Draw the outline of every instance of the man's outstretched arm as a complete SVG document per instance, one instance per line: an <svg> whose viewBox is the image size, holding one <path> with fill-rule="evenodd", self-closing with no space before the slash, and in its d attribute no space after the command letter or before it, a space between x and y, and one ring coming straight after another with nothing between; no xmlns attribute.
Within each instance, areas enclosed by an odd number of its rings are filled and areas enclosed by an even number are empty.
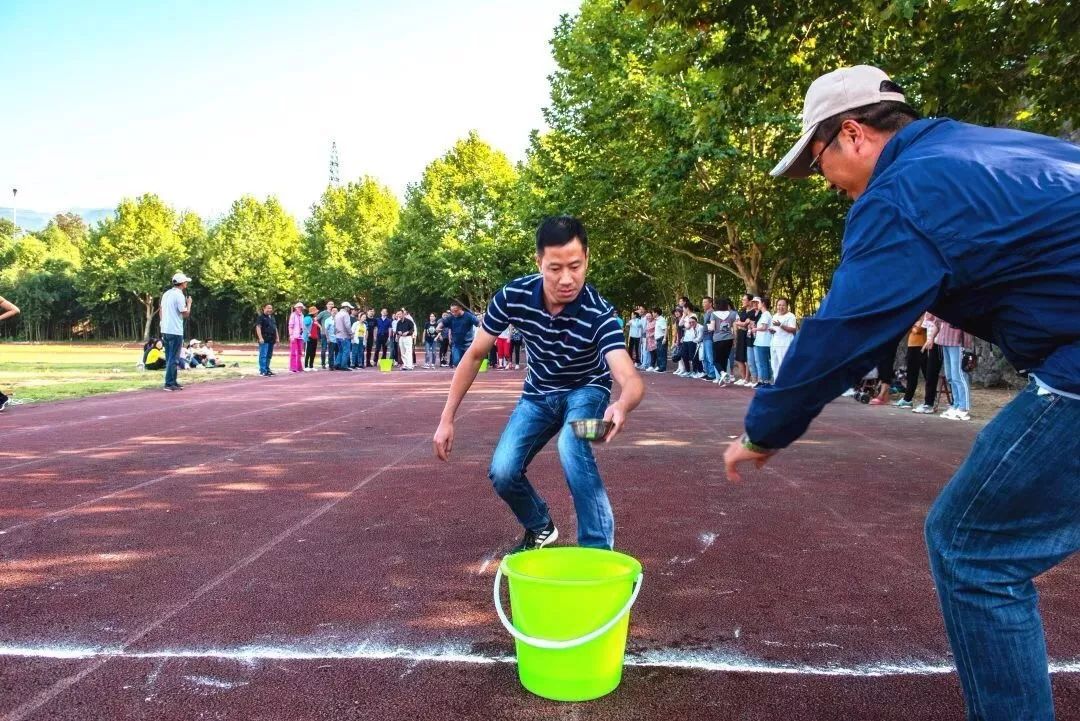
<svg viewBox="0 0 1080 721"><path fill-rule="evenodd" d="M474 381L482 363L488 356L496 341L496 337L488 333L481 327L476 330L473 342L461 357L454 374L447 400L441 415L439 425L433 438L434 452L439 459L447 461L452 448L454 436L454 418L462 400Z"/></svg>

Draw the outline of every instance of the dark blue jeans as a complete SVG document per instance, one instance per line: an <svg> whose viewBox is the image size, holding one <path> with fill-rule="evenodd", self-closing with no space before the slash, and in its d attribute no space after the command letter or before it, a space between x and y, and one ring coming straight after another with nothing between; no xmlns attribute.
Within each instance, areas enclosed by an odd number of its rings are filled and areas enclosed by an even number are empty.
<svg viewBox="0 0 1080 721"><path fill-rule="evenodd" d="M363 368L364 366L365 343L362 340L361 342L352 344L352 367L359 368Z"/></svg>
<svg viewBox="0 0 1080 721"><path fill-rule="evenodd" d="M164 382L165 387L177 385L177 380L178 358L183 339L183 335L171 334L163 334L162 337L166 360Z"/></svg>
<svg viewBox="0 0 1080 721"><path fill-rule="evenodd" d="M467 349L466 347L461 347L454 345L451 349L451 366L456 367L460 361L464 354Z"/></svg>
<svg viewBox="0 0 1080 721"><path fill-rule="evenodd" d="M665 372L667 367L668 357L666 343L658 340L657 343L657 347L655 352L656 356L655 364L659 372Z"/></svg>
<svg viewBox="0 0 1080 721"><path fill-rule="evenodd" d="M608 390L592 387L583 387L570 391L546 394L542 399L521 398L511 414L494 453L488 475L496 491L510 507L521 524L527 529L539 532L551 521L547 506L529 482L525 474L530 462L552 437L558 434L558 451L562 467L573 498L577 517L578 544L582 546L612 549L614 541L614 522L612 509L597 468L589 441L578 439L573 433L569 422L576 419L602 418L609 401Z"/></svg>
<svg viewBox="0 0 1080 721"><path fill-rule="evenodd" d="M261 342L259 345L259 369L260 373L265 374L270 371L270 363L273 353L274 343L270 342Z"/></svg>
<svg viewBox="0 0 1080 721"><path fill-rule="evenodd" d="M1033 382L980 432L969 455L932 506L926 522L926 542L946 628L966 700L968 717L971 721L1050 721L1053 712L1046 646L1033 579L1064 560L1080 547L1080 401L1039 391Z"/></svg>
<svg viewBox="0 0 1080 721"><path fill-rule="evenodd" d="M351 341L347 339L338 338L337 343L338 352L336 364L338 369L348 369L350 365L351 351Z"/></svg>
<svg viewBox="0 0 1080 721"><path fill-rule="evenodd" d="M322 335L320 339L320 352L321 368L327 368L327 361L328 341L326 336ZM331 353L331 366L333 359Z"/></svg>

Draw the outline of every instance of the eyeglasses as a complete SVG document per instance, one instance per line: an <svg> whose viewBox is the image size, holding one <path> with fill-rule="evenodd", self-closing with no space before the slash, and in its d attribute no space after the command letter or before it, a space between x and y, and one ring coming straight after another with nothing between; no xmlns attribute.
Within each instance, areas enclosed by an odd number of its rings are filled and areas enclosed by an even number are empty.
<svg viewBox="0 0 1080 721"><path fill-rule="evenodd" d="M811 173L825 176L820 165L820 160L823 154L828 148L837 138L842 130L842 123L825 144L820 152L816 155L808 166Z"/></svg>

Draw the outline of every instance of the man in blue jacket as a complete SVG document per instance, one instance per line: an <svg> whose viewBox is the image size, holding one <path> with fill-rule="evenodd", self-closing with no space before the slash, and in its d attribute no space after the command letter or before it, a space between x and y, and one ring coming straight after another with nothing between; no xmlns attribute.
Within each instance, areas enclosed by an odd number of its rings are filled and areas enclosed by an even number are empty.
<svg viewBox="0 0 1080 721"><path fill-rule="evenodd" d="M1080 266L1080 149L1061 140L1012 130L977 127L946 119L918 119L898 87L879 69L861 65L831 72L812 83L804 101L803 136L771 173L798 178L817 173L855 202L847 217L840 264L817 316L805 320L774 386L758 391L747 414L744 437L727 448L725 459L729 479L739 480L739 464L762 464L801 435L823 407L871 368L875 358L926 310L999 346L1012 365L1029 375L1031 384L980 433L969 455L932 506L924 528L931 567L971 720L985 721L1054 718L1044 636L1033 579L1080 548Z"/></svg>

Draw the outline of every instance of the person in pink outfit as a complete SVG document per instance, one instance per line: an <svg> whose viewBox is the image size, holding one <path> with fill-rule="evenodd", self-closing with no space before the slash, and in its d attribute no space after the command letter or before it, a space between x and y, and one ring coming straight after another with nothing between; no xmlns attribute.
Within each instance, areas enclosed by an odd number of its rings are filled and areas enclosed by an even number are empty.
<svg viewBox="0 0 1080 721"><path fill-rule="evenodd" d="M305 339L305 329L303 320L305 307L302 302L296 302L288 321L288 329L290 341L290 372L296 373L303 372L303 362Z"/></svg>

